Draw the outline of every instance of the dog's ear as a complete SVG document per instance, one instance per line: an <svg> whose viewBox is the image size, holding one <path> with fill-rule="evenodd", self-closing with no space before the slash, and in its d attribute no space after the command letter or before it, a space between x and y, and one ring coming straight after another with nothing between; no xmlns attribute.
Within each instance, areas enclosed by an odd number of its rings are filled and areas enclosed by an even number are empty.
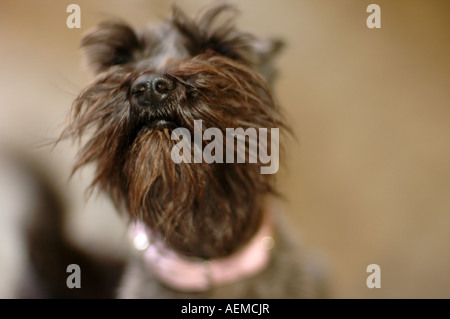
<svg viewBox="0 0 450 319"><path fill-rule="evenodd" d="M257 70L266 80L271 85L276 75L276 71L274 65L274 59L278 56L285 46L285 42L281 39L277 38L252 38L248 43L248 49L251 53L247 55L253 68Z"/></svg>
<svg viewBox="0 0 450 319"><path fill-rule="evenodd" d="M227 57L240 62L261 73L270 84L275 76L273 65L273 60L284 47L284 43L281 39L259 38L247 33L239 31L235 25L235 21L238 11L235 6L227 3L223 3L217 5L211 6L200 12L198 16L193 20L187 17L178 7L174 6L172 16L171 22L186 39L186 46L192 55L200 54L210 50Z"/></svg>
<svg viewBox="0 0 450 319"><path fill-rule="evenodd" d="M84 50L88 64L97 73L107 70L110 66L121 64L125 64L129 62L133 59L133 54L139 47L139 41L136 34L132 28L126 24L120 21L106 21L97 26L84 35L81 41L81 46Z"/></svg>
<svg viewBox="0 0 450 319"><path fill-rule="evenodd" d="M285 46L284 40L277 38L258 38L250 42L251 47L254 52L259 58L263 62L272 62L273 58L277 56L282 50Z"/></svg>

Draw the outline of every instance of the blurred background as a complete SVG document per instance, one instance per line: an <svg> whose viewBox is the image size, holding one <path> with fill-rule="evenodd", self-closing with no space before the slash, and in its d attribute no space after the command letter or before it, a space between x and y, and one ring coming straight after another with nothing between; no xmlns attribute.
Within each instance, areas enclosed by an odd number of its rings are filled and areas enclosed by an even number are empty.
<svg viewBox="0 0 450 319"><path fill-rule="evenodd" d="M258 35L283 38L287 45L277 61L279 77L275 87L275 96L288 114L299 142L289 142L284 166L279 170L277 183L286 200L286 214L308 250L316 251L327 264L332 298L450 298L450 103L450 2L417 0L378 1L350 0L290 0L276 1L246 0L237 2L241 14L237 22L240 28ZM170 1L95 1L1 0L0 8L0 143L27 151L42 142L58 136L72 101L92 76L83 65L78 45L82 34L102 20L112 17L121 17L138 28L167 16L170 11ZM86 201L84 192L91 173L87 168L68 182L76 147L63 142L52 153L47 149L36 149L28 155L46 165L66 198L72 215L68 226L71 236L87 246L94 242L105 245L112 251L125 251L123 222L116 215L108 200L101 196ZM10 183L0 185L0 230L0 297L9 297L18 262L19 240L3 239L9 230L6 203L12 201ZM368 29L366 6L374 2L381 6L381 29ZM71 2L81 6L81 29L68 29L66 8ZM366 285L368 264L378 264L381 268L381 289L369 289ZM176 1L188 13L193 14L210 1ZM15 201L26 202L26 180L22 184L17 180Z"/></svg>

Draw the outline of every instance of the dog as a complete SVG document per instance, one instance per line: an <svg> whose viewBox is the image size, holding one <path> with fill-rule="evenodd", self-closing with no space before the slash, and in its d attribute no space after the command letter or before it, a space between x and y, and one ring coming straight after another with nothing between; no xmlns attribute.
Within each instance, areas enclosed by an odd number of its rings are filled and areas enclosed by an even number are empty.
<svg viewBox="0 0 450 319"><path fill-rule="evenodd" d="M231 145L222 137L216 137L215 149L209 153L212 157L231 152L230 161L190 160L190 156L199 149L204 151L213 141L204 137L207 130L213 128L222 133L231 128L240 128L244 131L278 128L283 138L290 130L280 108L272 97L272 86L277 74L272 61L282 49L283 41L276 39L260 38L238 30L234 22L237 11L232 5L220 4L203 9L195 18L191 18L175 5L170 18L136 31L124 22L116 20L103 22L83 36L81 43L88 64L95 74L93 81L84 88L72 105L69 123L58 140L72 139L82 141L72 173L89 164L96 168L90 189L108 194L118 211L130 220L130 237L137 251L127 263L117 291L118 298L314 298L323 296L323 283L317 267L301 252L295 238L286 226L276 201L279 196L274 188L274 174L261 174L266 163L259 158L250 162L254 145L249 137ZM189 134L203 133L203 140L181 144L174 134L179 127ZM272 130L267 133L264 146L273 152L281 146ZM234 160L239 149L239 145L244 149L245 161ZM194 126L201 121L200 130ZM180 160L175 162L174 153Z"/></svg>
<svg viewBox="0 0 450 319"><path fill-rule="evenodd" d="M0 298L40 299L69 298L116 298L115 289L119 283L124 266L123 258L104 253L100 250L93 249L89 251L69 238L66 229L70 209L67 204L69 195L62 191L64 185L58 182L58 173L45 148L40 152L34 147L1 142L0 148L0 237L2 244L0 248ZM75 263L83 269L83 282L82 289L69 289L67 285L67 266Z"/></svg>

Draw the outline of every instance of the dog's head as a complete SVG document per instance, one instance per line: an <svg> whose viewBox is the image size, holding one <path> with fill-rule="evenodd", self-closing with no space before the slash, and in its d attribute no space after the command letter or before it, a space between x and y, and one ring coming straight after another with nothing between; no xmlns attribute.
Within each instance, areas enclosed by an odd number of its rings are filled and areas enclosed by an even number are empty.
<svg viewBox="0 0 450 319"><path fill-rule="evenodd" d="M179 141L172 139L175 128L184 128L194 136L194 121L202 121L201 133L210 128L216 128L225 134L227 128L268 129L267 143L270 151L270 128L285 128L279 110L274 102L269 88L274 76L272 59L282 46L280 40L260 39L237 30L233 22L234 9L226 4L206 9L195 19L190 19L175 6L170 18L157 25L147 27L137 32L122 22L104 22L84 36L81 43L89 64L96 74L95 78L80 94L72 105L71 122L61 136L79 138L86 134L87 140L79 152L74 171L89 163L96 164L96 173L92 186L109 193L116 205L127 212L134 219L140 219L156 234L162 237L169 246L186 255L210 258L228 255L247 242L258 229L262 219L263 198L272 191L271 176L261 174L262 161L239 163L173 162L172 151ZM243 143L248 159L251 149L251 140ZM202 139L199 147L204 147L212 141ZM229 147L224 139L222 145L224 155ZM237 143L232 148L237 151Z"/></svg>

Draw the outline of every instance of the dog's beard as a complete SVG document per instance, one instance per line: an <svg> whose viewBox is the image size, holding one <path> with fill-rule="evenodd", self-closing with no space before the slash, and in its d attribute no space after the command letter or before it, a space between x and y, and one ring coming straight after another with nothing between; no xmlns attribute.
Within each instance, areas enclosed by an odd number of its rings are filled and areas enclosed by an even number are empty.
<svg viewBox="0 0 450 319"><path fill-rule="evenodd" d="M258 227L261 218L259 201L262 201L254 184L256 176L250 176L259 172L241 164L174 163L171 158L171 151L175 143L171 140L168 129L160 130L149 129L141 132L133 145L124 167L124 177L127 181L124 191L127 195L126 199L129 212L138 212L137 218L144 221L156 234L160 234L168 244L184 254L210 258L228 254L235 250L241 243L245 243Z"/></svg>
<svg viewBox="0 0 450 319"><path fill-rule="evenodd" d="M155 234L160 236L170 247L185 255L212 258L228 255L246 243L261 225L263 200L268 193L272 192L270 176L260 174L261 163L174 163L171 157L172 150L177 142L171 139L172 127L157 127L151 124L154 118L169 117L178 126L184 127L194 134L194 120L203 120L204 128L216 127L223 131L227 128L267 128L284 126L264 81L260 76L248 69L225 58L203 55L180 63L167 72L178 82L178 88L170 103L165 106L166 114L136 111L130 102L129 89L131 83L138 75L125 67L115 67L101 75L81 93L74 103L71 123L61 138L72 136L81 138L89 127L93 129L91 137L79 152L74 171L91 162L97 163L96 174L90 187L109 193L117 207L125 210L132 219L142 220Z"/></svg>

